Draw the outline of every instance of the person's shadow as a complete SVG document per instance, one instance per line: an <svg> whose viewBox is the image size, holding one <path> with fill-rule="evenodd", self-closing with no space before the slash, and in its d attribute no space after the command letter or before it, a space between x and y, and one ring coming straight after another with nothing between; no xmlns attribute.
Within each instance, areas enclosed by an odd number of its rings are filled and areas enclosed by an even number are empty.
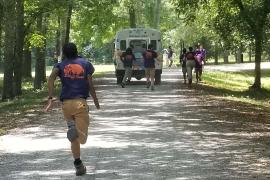
<svg viewBox="0 0 270 180"><path fill-rule="evenodd" d="M74 179L77 180L95 180L95 174L86 174L82 176L78 176Z"/></svg>

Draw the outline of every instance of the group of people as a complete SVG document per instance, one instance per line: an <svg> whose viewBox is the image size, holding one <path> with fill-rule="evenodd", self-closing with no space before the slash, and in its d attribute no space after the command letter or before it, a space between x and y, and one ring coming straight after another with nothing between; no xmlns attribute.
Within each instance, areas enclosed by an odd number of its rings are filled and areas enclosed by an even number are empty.
<svg viewBox="0 0 270 180"><path fill-rule="evenodd" d="M95 70L92 64L85 59L79 56L76 45L72 43L68 43L63 48L63 53L64 57L63 61L56 64L52 71L48 81L48 103L44 111L49 111L53 105L53 99L54 83L57 77L60 78L62 85L62 90L60 96L60 100L62 103L62 110L67 126L67 138L70 142L71 146L71 150L74 160L74 164L77 177L86 173L86 168L81 159L80 145L85 144L87 140L89 123L90 123L89 116L89 108L86 100L89 96L89 92L97 109L100 109L99 101L97 97L92 79L92 75ZM200 46L194 52L191 46L188 51L184 48L180 56L180 61L182 65L182 69L185 83L187 78L190 85L192 82L192 69L195 68L197 82L201 80L202 69L205 59L205 50ZM142 53L144 60L145 73L147 81L146 87L154 91L155 65L155 59L158 59L158 54L153 50L153 46L149 44L148 49ZM126 52L121 54L121 59L123 62L125 69L125 74L121 85L124 87L127 80L131 73L133 62L136 60L131 47L126 49Z"/></svg>
<svg viewBox="0 0 270 180"><path fill-rule="evenodd" d="M192 73L194 68L195 68L196 78L196 83L197 83L202 80L202 75L203 65L205 64L206 52L202 45L199 45L194 52L193 47L189 47L187 52L187 48L183 48L182 53L181 52L179 57L180 61L181 66L182 64L182 69L184 81L185 85L188 79L188 84L191 85L192 83Z"/></svg>
<svg viewBox="0 0 270 180"><path fill-rule="evenodd" d="M185 85L186 84L188 79L188 85L192 84L192 75L193 69L195 69L196 77L196 83L197 83L202 80L202 75L203 65L205 64L206 52L202 45L197 45L195 52L193 48L194 47L189 47L188 50L184 48L181 50L179 58L182 69L184 81ZM154 90L155 65L155 60L158 56L156 52L153 50L153 45L149 44L148 48L142 55L144 59L145 74L146 78L147 88L151 87L151 90ZM127 82L129 82L131 78L132 71L133 61L137 61L133 53L132 47L128 47L125 52L121 54L120 58L124 65L125 71L124 77L122 81L121 86L124 88ZM170 45L167 51L167 55L169 62L169 66L168 64L169 69L172 65L173 63L173 53L174 53L171 46Z"/></svg>
<svg viewBox="0 0 270 180"><path fill-rule="evenodd" d="M154 90L155 70L155 60L158 56L157 51L156 53L153 49L153 45L149 43L148 48L148 49L142 53L142 56L144 60L144 64L146 81L146 87L152 89L150 90ZM137 60L136 59L133 53L132 48L133 47L130 47L126 49L126 50L120 57L124 65L125 73L121 84L122 88L125 88L126 83L129 81L132 73L132 66L136 63L132 63Z"/></svg>

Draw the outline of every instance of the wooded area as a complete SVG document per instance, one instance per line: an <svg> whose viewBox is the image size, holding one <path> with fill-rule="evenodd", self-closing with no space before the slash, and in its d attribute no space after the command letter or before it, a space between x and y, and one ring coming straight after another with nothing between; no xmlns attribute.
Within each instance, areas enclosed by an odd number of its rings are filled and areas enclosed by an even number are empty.
<svg viewBox="0 0 270 180"><path fill-rule="evenodd" d="M270 35L270 0L195 0L191 1L183 0L150 0L146 1L140 0L60 0L0 0L0 68L4 73L2 96L2 100L11 99L22 94L22 81L26 78L32 78L31 72L33 66L35 73L33 80L33 89L41 89L46 79L46 66L61 60L61 48L64 43L71 41L78 45L80 53L95 63L104 62L112 62L112 53L113 39L116 32L121 29L131 27L146 27L157 28L162 32L164 48L172 46L176 52L180 52L180 47L194 46L200 42L208 51L207 57L214 59L217 65L219 58L223 58L224 63L228 63L228 54L234 54L237 63L241 63L243 59L243 53L247 54L250 62L255 55L255 74L253 88L261 89L261 60L270 60L270 45L269 41Z"/></svg>

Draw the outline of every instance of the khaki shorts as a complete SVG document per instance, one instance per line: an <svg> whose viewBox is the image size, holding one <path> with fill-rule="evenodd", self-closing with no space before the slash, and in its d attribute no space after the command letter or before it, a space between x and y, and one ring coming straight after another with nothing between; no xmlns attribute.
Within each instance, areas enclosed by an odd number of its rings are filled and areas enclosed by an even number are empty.
<svg viewBox="0 0 270 180"><path fill-rule="evenodd" d="M89 123L89 108L85 99L79 98L78 99L74 99L64 100L63 103L62 108L65 120L67 121L70 120L74 120L76 125L76 127L78 134L78 139L80 143L81 144L85 144L87 140Z"/></svg>
<svg viewBox="0 0 270 180"><path fill-rule="evenodd" d="M145 68L145 76L148 77L155 77L155 68Z"/></svg>

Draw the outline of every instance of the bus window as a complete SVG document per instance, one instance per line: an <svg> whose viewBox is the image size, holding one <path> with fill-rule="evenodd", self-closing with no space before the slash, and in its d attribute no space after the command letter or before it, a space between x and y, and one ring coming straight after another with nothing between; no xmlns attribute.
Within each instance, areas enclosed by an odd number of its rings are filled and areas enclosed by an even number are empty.
<svg viewBox="0 0 270 180"><path fill-rule="evenodd" d="M136 39L138 40L131 40L130 43L130 47L133 47L135 51L139 51L142 52L146 50L147 48L147 41L145 40L140 40Z"/></svg>
<svg viewBox="0 0 270 180"><path fill-rule="evenodd" d="M157 41L155 40L151 40L151 44L153 45L153 49L156 50L157 50Z"/></svg>
<svg viewBox="0 0 270 180"><path fill-rule="evenodd" d="M120 43L120 50L125 51L127 49L126 46L126 40L121 40Z"/></svg>

